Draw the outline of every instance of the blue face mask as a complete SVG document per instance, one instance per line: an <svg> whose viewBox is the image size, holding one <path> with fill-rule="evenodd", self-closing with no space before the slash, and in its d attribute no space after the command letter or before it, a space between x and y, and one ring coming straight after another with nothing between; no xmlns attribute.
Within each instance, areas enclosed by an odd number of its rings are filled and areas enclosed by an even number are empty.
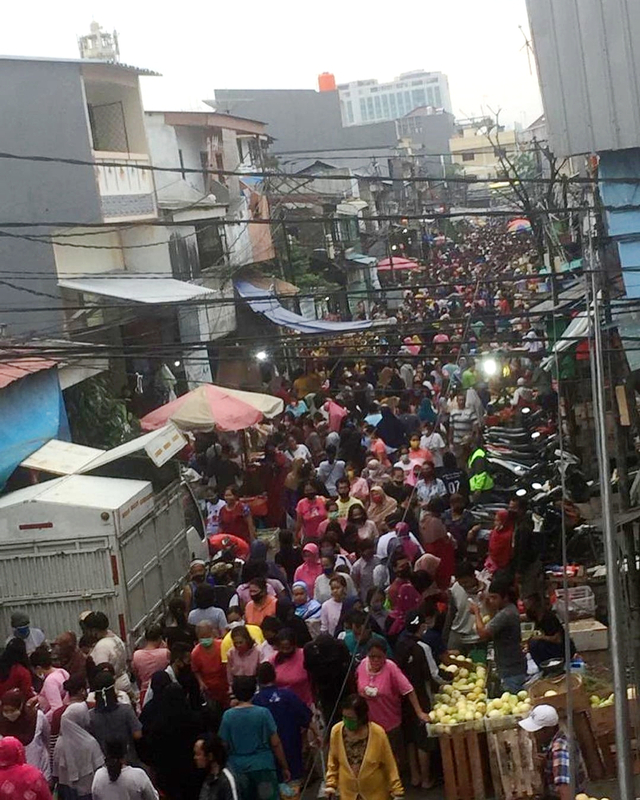
<svg viewBox="0 0 640 800"><path fill-rule="evenodd" d="M24 626L14 629L17 638L25 639L28 638L30 631L30 626Z"/></svg>
<svg viewBox="0 0 640 800"><path fill-rule="evenodd" d="M324 567L323 572L325 575L329 575L333 573L335 569L331 568L325 568Z"/></svg>

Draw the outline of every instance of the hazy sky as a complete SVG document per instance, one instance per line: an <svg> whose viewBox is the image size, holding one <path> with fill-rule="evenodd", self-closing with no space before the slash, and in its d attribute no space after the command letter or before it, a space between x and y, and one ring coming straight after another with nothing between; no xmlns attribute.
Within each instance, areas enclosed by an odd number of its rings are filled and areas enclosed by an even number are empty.
<svg viewBox="0 0 640 800"><path fill-rule="evenodd" d="M388 80L400 73L420 68L445 72L449 78L454 114L465 117L501 107L501 123L530 123L542 110L532 56L530 69L520 25L529 35L524 0L409 0L396 4L376 4L368 0L324 0L314 4L290 0L246 0L242 3L217 0L192 0L183 4L143 3L138 0L61 0L57 3L34 0L6 7L0 34L0 54L77 57L76 36L88 31L92 16L107 29L118 29L122 61L159 71L164 77L142 79L146 109L194 109L217 88L317 88L317 75L326 70L334 73L338 82L368 78Z"/></svg>

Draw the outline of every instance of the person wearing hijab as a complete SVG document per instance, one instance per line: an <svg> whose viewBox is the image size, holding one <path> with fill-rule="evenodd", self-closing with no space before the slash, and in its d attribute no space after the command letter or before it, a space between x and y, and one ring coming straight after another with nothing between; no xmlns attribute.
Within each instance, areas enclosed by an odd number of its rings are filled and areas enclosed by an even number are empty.
<svg viewBox="0 0 640 800"><path fill-rule="evenodd" d="M146 748L151 755L150 765L154 771L156 785L163 795L174 800L196 800L201 783L193 761L193 747L203 729L203 721L200 714L190 709L183 688L173 683L164 689L159 704L157 717L145 727Z"/></svg>
<svg viewBox="0 0 640 800"><path fill-rule="evenodd" d="M104 763L104 757L97 741L89 732L90 716L86 703L72 703L66 710L62 716L60 724L60 734L56 742L53 755L53 774L58 782L58 796L63 800L88 800L91 796L91 787L95 773Z"/></svg>
<svg viewBox="0 0 640 800"><path fill-rule="evenodd" d="M51 800L51 793L49 789L47 780L40 770L32 765L26 763L25 748L21 741L10 735L6 735L0 742L0 796L5 800L47 800Z"/></svg>
<svg viewBox="0 0 640 800"><path fill-rule="evenodd" d="M377 485L371 487L370 494L370 503L368 511L368 517L376 526L381 531L387 517L396 511L398 505L396 500L388 496L381 486Z"/></svg>
<svg viewBox="0 0 640 800"><path fill-rule="evenodd" d="M294 582L305 582L309 596L313 594L314 588L316 580L322 572L322 566L320 562L318 545L314 543L308 543L303 548L302 552L303 560L303 564L298 567L294 574Z"/></svg>
<svg viewBox="0 0 640 800"><path fill-rule="evenodd" d="M509 565L511 561L513 553L513 543L515 528L515 521L512 515L508 509L500 509L495 516L494 527L490 533L488 548L488 555L484 566L493 574L499 570L506 569Z"/></svg>
<svg viewBox="0 0 640 800"><path fill-rule="evenodd" d="M411 532L409 526L406 522L400 521L395 526L395 534L401 547L409 559L413 564L424 552L419 542Z"/></svg>
<svg viewBox="0 0 640 800"><path fill-rule="evenodd" d="M283 597L277 601L276 608L276 617L281 622L283 627L292 630L295 636L296 646L302 647L310 641L312 637L306 624L301 618L296 615L294 606L292 602L289 598Z"/></svg>
<svg viewBox="0 0 640 800"><path fill-rule="evenodd" d="M367 462L367 466L363 473L363 475L367 480L370 486L376 485L380 485L389 481L389 476L387 472L387 468L376 458L372 458Z"/></svg>
<svg viewBox="0 0 640 800"><path fill-rule="evenodd" d="M39 769L45 776L49 780L51 774L49 753L50 735L50 726L43 712L27 704L25 697L18 689L12 689L0 697L0 737L15 737L24 746L27 763Z"/></svg>
<svg viewBox="0 0 640 800"><path fill-rule="evenodd" d="M293 602L295 615L304 621L318 619L320 618L321 604L311 597L310 598L307 583L301 580L293 582L292 591Z"/></svg>
<svg viewBox="0 0 640 800"><path fill-rule="evenodd" d="M376 427L376 431L388 447L395 451L399 449L401 446L406 444L406 431L401 421L395 415L389 406L382 406L381 409L382 418Z"/></svg>
<svg viewBox="0 0 640 800"><path fill-rule="evenodd" d="M440 589L444 591L448 590L451 582L451 578L455 569L455 548L452 538L449 534L441 518L445 508L444 501L439 497L435 497L428 504L420 522L420 539L426 554L431 554L438 557L440 561L438 568L436 581Z"/></svg>
<svg viewBox="0 0 640 800"><path fill-rule="evenodd" d="M0 697L13 689L17 689L28 699L33 696L32 676L24 640L17 638L12 638L6 645L4 650L0 656Z"/></svg>
<svg viewBox="0 0 640 800"><path fill-rule="evenodd" d="M116 693L114 676L109 672L105 671L98 674L94 681L96 705L90 712L90 731L100 744L102 751L106 753L106 746L107 740L116 739L121 741L131 759L135 760L134 740L140 739L142 735L141 724L131 706L119 703Z"/></svg>
<svg viewBox="0 0 640 800"><path fill-rule="evenodd" d="M87 657L78 647L76 634L70 630L58 636L54 641L52 647L53 664L57 667L64 669L68 672L70 677L78 676L86 679L86 661Z"/></svg>

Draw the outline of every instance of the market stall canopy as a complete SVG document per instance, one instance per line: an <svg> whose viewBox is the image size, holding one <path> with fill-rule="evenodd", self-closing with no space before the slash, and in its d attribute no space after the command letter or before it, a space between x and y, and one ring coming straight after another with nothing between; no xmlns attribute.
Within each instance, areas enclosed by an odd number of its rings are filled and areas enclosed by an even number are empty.
<svg viewBox="0 0 640 800"><path fill-rule="evenodd" d="M418 270L422 268L416 261L399 256L397 257L394 256L392 259L388 258L382 259L378 264L378 271L399 271Z"/></svg>
<svg viewBox="0 0 640 800"><path fill-rule="evenodd" d="M109 450L103 450L53 438L21 462L20 466L59 475L67 475L87 472L144 449L156 466L160 467L187 445L186 439L171 422L159 429L138 437Z"/></svg>
<svg viewBox="0 0 640 800"><path fill-rule="evenodd" d="M589 320L587 311L583 311L573 318L563 333L561 338L555 343L551 351L552 355L543 362L542 366L547 371L551 371L554 361L553 356L564 351L577 344L579 340L588 336L589 330Z"/></svg>
<svg viewBox="0 0 640 800"><path fill-rule="evenodd" d="M266 394L236 390L211 384L204 385L151 412L141 419L141 425L144 430L154 430L165 425L170 421L183 430L194 431L207 431L216 428L226 431L236 431L245 429L261 421L263 417L272 418L283 412L284 404L282 399Z"/></svg>
<svg viewBox="0 0 640 800"><path fill-rule="evenodd" d="M524 218L517 218L510 221L507 226L508 233L515 233L522 232L531 231L531 224L529 220Z"/></svg>
<svg viewBox="0 0 640 800"><path fill-rule="evenodd" d="M79 292L111 297L119 299L148 304L159 304L183 302L215 294L214 290L171 278L155 277L151 279L147 276L127 277L114 273L107 276L75 278L58 281L58 287L75 290Z"/></svg>
<svg viewBox="0 0 640 800"><path fill-rule="evenodd" d="M262 314L272 322L276 324L291 328L301 333L341 333L356 332L369 329L372 325L371 320L346 322L338 322L310 319L294 313L283 307L274 296L272 291L260 288L249 282L240 280L233 283L240 297L246 300L253 311Z"/></svg>

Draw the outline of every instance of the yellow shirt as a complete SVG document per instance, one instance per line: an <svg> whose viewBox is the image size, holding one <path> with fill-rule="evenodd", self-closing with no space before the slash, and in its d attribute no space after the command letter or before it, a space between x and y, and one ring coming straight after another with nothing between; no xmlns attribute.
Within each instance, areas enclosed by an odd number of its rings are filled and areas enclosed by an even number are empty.
<svg viewBox="0 0 640 800"><path fill-rule="evenodd" d="M359 506L363 507L362 502L356 498L350 496L347 500L343 500L340 498L337 499L338 511L338 518L347 518L349 510L352 506Z"/></svg>
<svg viewBox="0 0 640 800"><path fill-rule="evenodd" d="M231 637L232 631L228 631L222 640L221 647L221 659L223 663L227 663L227 656L229 651L233 646L232 638ZM264 641L264 637L261 628L255 625L247 624L246 627L250 635L256 644L262 644Z"/></svg>

